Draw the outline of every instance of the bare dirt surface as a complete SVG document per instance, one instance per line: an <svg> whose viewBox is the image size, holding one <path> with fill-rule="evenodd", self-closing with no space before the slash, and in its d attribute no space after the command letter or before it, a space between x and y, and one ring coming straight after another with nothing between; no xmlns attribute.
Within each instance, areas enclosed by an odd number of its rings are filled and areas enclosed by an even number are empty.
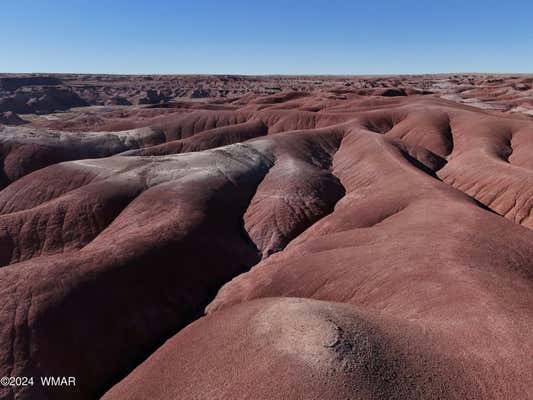
<svg viewBox="0 0 533 400"><path fill-rule="evenodd" d="M533 77L473 74L381 77L0 75L0 347L0 376L76 376L76 387L25 386L0 388L1 399L257 399L532 399L533 387Z"/></svg>

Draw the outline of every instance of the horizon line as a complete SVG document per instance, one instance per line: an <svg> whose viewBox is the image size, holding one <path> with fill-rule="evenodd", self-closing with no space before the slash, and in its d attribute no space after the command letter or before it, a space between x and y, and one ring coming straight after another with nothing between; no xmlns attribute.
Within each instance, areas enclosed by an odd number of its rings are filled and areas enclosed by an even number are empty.
<svg viewBox="0 0 533 400"><path fill-rule="evenodd" d="M399 76L448 75L533 75L533 72L488 72L490 71L480 72L467 71L459 72L431 72L387 73L342 73L338 74L324 73L258 73L254 74L240 73L138 73L96 72L29 72L25 71L15 72L4 72L0 71L0 75L20 75L24 74L35 75L84 75L117 76L227 76L250 77L298 77L302 76L315 77L376 77Z"/></svg>

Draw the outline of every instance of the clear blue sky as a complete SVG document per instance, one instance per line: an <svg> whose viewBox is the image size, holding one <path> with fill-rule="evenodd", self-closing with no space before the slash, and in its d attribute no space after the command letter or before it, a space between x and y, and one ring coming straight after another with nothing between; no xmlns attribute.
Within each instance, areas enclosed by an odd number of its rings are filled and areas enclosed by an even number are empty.
<svg viewBox="0 0 533 400"><path fill-rule="evenodd" d="M453 0L371 0L367 1L347 0L266 0L262 1L220 0L0 0L0 72L168 73L301 74L382 74L436 72L533 72L533 1Z"/></svg>

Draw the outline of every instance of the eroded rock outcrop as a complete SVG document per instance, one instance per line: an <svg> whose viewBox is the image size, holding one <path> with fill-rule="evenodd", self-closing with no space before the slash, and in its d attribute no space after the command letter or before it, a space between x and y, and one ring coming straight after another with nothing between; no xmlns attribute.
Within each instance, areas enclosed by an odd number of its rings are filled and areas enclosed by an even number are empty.
<svg viewBox="0 0 533 400"><path fill-rule="evenodd" d="M1 127L0 266L0 376L77 376L77 386L65 388L36 386L0 388L1 399L213 399L323 398L328 399L527 399L532 397L533 259L530 175L533 122L524 115L488 110L441 98L440 91L478 83L479 78L453 77L401 78L343 79L341 87L332 89L313 81L321 90L285 90L283 78L267 83L276 93L249 93L236 99L206 99L140 108L135 106L71 115L53 124L73 127L72 132L42 127L34 120L25 127ZM214 77L210 91L219 84L260 85L262 81ZM512 79L514 90L527 93L527 81ZM103 130L111 121L124 129ZM381 96L392 88L402 96ZM506 84L487 80L482 87ZM101 130L84 129L98 123Z"/></svg>

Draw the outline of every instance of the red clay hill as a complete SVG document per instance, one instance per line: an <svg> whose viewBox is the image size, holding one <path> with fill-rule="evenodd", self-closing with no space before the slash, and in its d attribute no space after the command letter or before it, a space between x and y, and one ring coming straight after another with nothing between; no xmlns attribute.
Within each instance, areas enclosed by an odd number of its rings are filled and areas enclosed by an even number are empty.
<svg viewBox="0 0 533 400"><path fill-rule="evenodd" d="M35 385L0 387L0 399L212 400L329 399L475 399L533 399L533 76L473 75L375 77L0 75L0 274L0 376L35 376ZM40 376L76 376L76 386L41 386Z"/></svg>

